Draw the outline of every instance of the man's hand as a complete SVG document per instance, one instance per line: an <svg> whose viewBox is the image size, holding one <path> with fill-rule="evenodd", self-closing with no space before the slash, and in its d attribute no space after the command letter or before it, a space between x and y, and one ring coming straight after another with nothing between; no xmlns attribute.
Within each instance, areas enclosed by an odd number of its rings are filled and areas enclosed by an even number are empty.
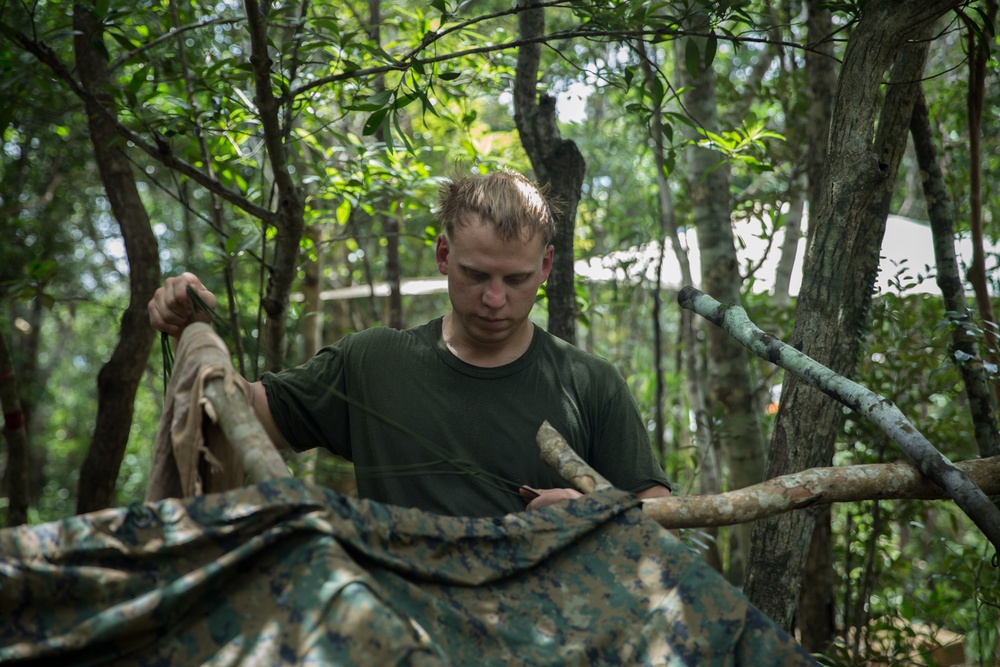
<svg viewBox="0 0 1000 667"><path fill-rule="evenodd" d="M522 497L528 502L526 509L533 510L568 500L581 497L581 493L573 489L567 488L537 489L524 485L519 490ZM636 494L639 498L650 499L671 496L670 490L662 485L657 485Z"/></svg>
<svg viewBox="0 0 1000 667"><path fill-rule="evenodd" d="M190 285L208 306L214 309L217 304L216 298L193 273L184 273L179 276L166 279L164 286L157 290L148 305L150 323L157 330L168 334L177 339L188 325L196 321L209 322L208 315L194 308L187 294L187 289Z"/></svg>
<svg viewBox="0 0 1000 667"><path fill-rule="evenodd" d="M581 497L581 493L573 489L567 488L541 489L536 489L526 486L522 486L519 490L521 495L528 503L526 507L527 510L533 510L537 509L568 500Z"/></svg>

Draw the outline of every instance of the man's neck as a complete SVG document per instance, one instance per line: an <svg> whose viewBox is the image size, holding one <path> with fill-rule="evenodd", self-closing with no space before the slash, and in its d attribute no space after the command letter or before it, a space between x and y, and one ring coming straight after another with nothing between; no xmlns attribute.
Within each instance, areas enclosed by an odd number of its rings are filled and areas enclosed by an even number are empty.
<svg viewBox="0 0 1000 667"><path fill-rule="evenodd" d="M530 346L534 333L534 325L529 319L512 338L493 344L480 342L468 336L457 323L453 313L449 313L442 320L442 335L447 348L460 360L471 365L484 368L494 368L514 362L524 354Z"/></svg>

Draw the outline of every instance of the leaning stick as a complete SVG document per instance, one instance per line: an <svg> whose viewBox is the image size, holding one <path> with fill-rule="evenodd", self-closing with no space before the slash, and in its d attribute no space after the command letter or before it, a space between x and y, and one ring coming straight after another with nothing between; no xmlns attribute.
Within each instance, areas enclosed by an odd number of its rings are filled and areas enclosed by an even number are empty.
<svg viewBox="0 0 1000 667"><path fill-rule="evenodd" d="M244 393L235 386L232 377L219 376L208 379L203 392L213 407L218 424L239 458L248 477L254 483L291 476L287 466L259 421ZM235 376L236 369L230 369Z"/></svg>
<svg viewBox="0 0 1000 667"><path fill-rule="evenodd" d="M287 466L257 417L242 386L242 379L234 368L226 346L208 324L196 323L188 326L182 335L187 338L203 337L205 341L200 346L204 353L205 375L204 395L211 405L210 418L217 423L236 453L250 481L254 483L291 476Z"/></svg>
<svg viewBox="0 0 1000 667"><path fill-rule="evenodd" d="M723 329L758 356L794 374L807 383L868 418L902 449L922 472L944 490L980 529L995 547L1000 551L1000 510L970 478L966 472L955 465L939 451L911 424L893 403L864 387L835 373L818 362L755 326L741 307L734 305L726 306L693 287L686 286L677 297L681 307L695 312Z"/></svg>
<svg viewBox="0 0 1000 667"><path fill-rule="evenodd" d="M934 500L948 498L947 493L914 466L903 463L888 463L816 468L778 477L739 490L713 495L674 496L644 500L643 511L666 529L717 527L735 525L815 505L871 500L906 499ZM545 421L536 438L543 460L584 494L594 490L593 480L600 477L569 446L559 433ZM1000 495L1000 456L960 462L955 464L989 495Z"/></svg>

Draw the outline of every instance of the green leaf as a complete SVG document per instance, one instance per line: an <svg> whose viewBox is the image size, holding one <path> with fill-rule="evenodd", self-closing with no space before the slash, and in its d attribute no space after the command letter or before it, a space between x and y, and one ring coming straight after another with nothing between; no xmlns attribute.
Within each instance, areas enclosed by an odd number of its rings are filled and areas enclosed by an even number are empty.
<svg viewBox="0 0 1000 667"><path fill-rule="evenodd" d="M107 17L109 8L110 0L96 0L94 7L93 15L98 21L103 22L106 17Z"/></svg>
<svg viewBox="0 0 1000 667"><path fill-rule="evenodd" d="M151 65L147 64L134 73L130 79L126 89L126 94L130 102L134 107L137 104L136 99L137 94L140 89L146 82L147 75Z"/></svg>
<svg viewBox="0 0 1000 667"><path fill-rule="evenodd" d="M407 106L419 97L416 93L409 93L402 96L397 97L392 105L393 109L401 109Z"/></svg>
<svg viewBox="0 0 1000 667"><path fill-rule="evenodd" d="M382 109L373 113L366 121L363 128L363 136L373 136L382 124L389 109Z"/></svg>
<svg viewBox="0 0 1000 667"><path fill-rule="evenodd" d="M138 45L117 31L109 31L108 33L119 45L124 51L130 52L135 49Z"/></svg>
<svg viewBox="0 0 1000 667"><path fill-rule="evenodd" d="M341 201L336 210L336 215L337 221L340 226L346 225L350 217L352 208L350 201L346 198Z"/></svg>
<svg viewBox="0 0 1000 667"><path fill-rule="evenodd" d="M705 69L710 69L712 65L717 52L717 38L714 31L706 38L705 46L704 65Z"/></svg>
<svg viewBox="0 0 1000 667"><path fill-rule="evenodd" d="M369 97L366 101L366 105L370 105L379 108L385 107L393 98L394 92L387 90L388 91L383 91Z"/></svg>
<svg viewBox="0 0 1000 667"><path fill-rule="evenodd" d="M692 79L697 79L701 70L701 57L696 40L692 38L687 38L685 46L685 63L688 73Z"/></svg>
<svg viewBox="0 0 1000 667"><path fill-rule="evenodd" d="M653 77L650 83L650 92L652 100L652 109L659 109L662 105L664 94L664 87L659 77Z"/></svg>

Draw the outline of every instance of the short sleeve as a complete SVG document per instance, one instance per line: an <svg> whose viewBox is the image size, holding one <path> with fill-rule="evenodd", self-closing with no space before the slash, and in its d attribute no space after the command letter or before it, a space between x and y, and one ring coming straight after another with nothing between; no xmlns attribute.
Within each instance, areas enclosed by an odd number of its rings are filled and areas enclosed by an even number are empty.
<svg viewBox="0 0 1000 667"><path fill-rule="evenodd" d="M275 373L264 373L261 379L271 413L280 431L296 451L303 451L317 447L323 447L348 459L352 459L349 434L349 413L346 402L340 397L346 394L347 376L347 349L351 343L349 336L333 345L325 347L311 359L302 365Z"/></svg>
<svg viewBox="0 0 1000 667"><path fill-rule="evenodd" d="M659 485L672 488L670 483L649 442L649 436L637 404L623 379L613 368L610 372L616 380L612 385L614 390L602 404L597 421L598 428L595 434L595 445L591 465L616 487L634 493Z"/></svg>

